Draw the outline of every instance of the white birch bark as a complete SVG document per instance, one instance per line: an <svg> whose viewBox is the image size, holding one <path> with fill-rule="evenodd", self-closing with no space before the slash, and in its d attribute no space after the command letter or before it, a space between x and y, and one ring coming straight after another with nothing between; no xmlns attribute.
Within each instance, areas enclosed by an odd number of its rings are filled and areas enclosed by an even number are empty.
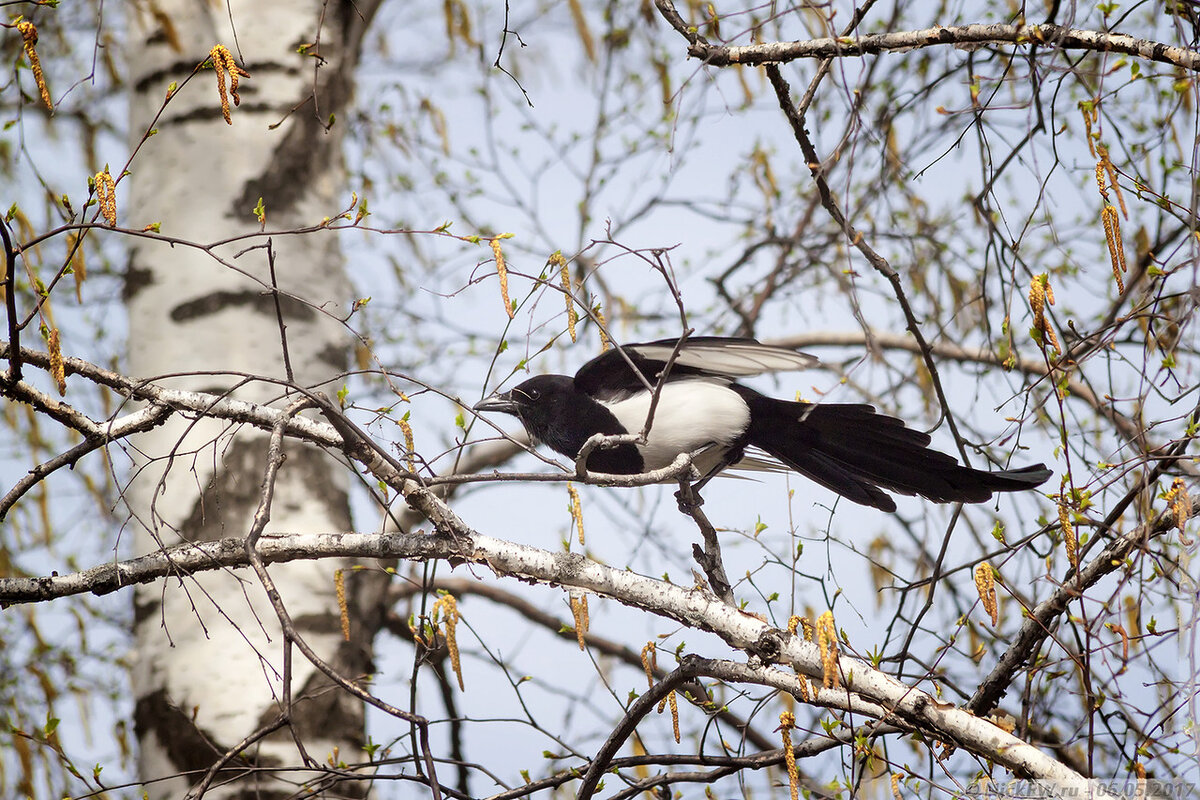
<svg viewBox="0 0 1200 800"><path fill-rule="evenodd" d="M318 224L348 198L341 181L340 126L322 127L347 101L357 41L371 13L358 5L302 0L287 3L159 1L130 7L131 145L152 126L157 130L134 159L121 224L136 228L159 222L163 234L206 244L260 229L252 210L262 196L271 231ZM227 750L278 716L284 689L281 628L252 572L238 569L142 586L136 594L135 715L142 778L151 798L179 798ZM284 380L283 352L264 248L238 253L267 240L260 238L206 251L145 241L134 247L128 269L129 371L143 377L187 373L166 382L181 389L203 389L254 402L281 402L281 384L243 380L243 374ZM127 496L138 553L184 540L201 541L245 535L257 503L268 439L261 432L212 420L175 420L134 440L140 454ZM345 370L347 334L326 312L339 315L349 294L334 233L273 237L282 311L296 382L309 387L330 380ZM270 570L299 631L318 653L353 679L369 669L369 641L358 619L353 642L343 642L333 573L347 561L277 565ZM270 530L329 532L350 528L344 471L319 452L291 443L277 486ZM316 695L293 706L293 727L316 763L362 761L362 708L354 699L328 688L328 681L296 654L291 683L293 698ZM172 81L181 84L217 43L228 46L252 77L240 81L241 106L232 109L232 126L224 121L213 70L204 70L181 89L154 123ZM262 772L209 790L209 798L286 796L314 772L279 777ZM250 747L234 765L272 767L298 764L302 760L289 732L281 730ZM363 787L342 785L328 796L359 797Z"/></svg>

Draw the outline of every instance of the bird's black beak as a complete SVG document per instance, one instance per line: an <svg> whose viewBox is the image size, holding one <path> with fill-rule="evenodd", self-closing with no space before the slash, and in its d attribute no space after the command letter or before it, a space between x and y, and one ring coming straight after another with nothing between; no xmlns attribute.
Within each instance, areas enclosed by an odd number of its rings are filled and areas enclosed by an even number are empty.
<svg viewBox="0 0 1200 800"><path fill-rule="evenodd" d="M475 405L472 409L478 412L499 412L513 415L517 414L518 404L513 400L511 392L503 393L497 392L484 399Z"/></svg>

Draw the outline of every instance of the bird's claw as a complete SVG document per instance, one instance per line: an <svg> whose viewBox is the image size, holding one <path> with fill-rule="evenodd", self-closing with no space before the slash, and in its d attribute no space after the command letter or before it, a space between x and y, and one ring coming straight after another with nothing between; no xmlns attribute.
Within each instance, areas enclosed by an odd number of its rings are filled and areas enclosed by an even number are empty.
<svg viewBox="0 0 1200 800"><path fill-rule="evenodd" d="M686 485L686 488L681 488L675 492L675 497L680 511L685 514L690 515L704 504L703 498L697 493L693 489L690 485Z"/></svg>

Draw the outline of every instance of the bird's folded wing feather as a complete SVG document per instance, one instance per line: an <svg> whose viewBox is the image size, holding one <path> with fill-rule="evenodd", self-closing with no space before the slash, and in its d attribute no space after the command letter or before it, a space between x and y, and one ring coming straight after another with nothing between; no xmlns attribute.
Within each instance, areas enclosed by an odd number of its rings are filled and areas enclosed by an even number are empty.
<svg viewBox="0 0 1200 800"><path fill-rule="evenodd" d="M671 366L671 377L693 376L732 379L769 372L806 369L819 363L815 357L786 348L765 345L753 339L702 336L688 338ZM590 395L604 399L645 390L647 384L653 386L678 345L678 339L665 339L646 343L622 345L623 354L615 349L607 351L581 367L575 377L576 387Z"/></svg>

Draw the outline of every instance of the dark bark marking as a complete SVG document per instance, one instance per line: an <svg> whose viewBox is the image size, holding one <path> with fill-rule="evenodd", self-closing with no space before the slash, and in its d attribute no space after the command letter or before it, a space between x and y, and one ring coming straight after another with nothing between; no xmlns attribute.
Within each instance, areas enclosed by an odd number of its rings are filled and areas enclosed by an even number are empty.
<svg viewBox="0 0 1200 800"><path fill-rule="evenodd" d="M347 347L343 345L331 344L320 350L316 355L316 358L319 362L327 365L335 371L339 373L343 373L349 368L349 352Z"/></svg>
<svg viewBox="0 0 1200 800"><path fill-rule="evenodd" d="M191 513L181 526L184 537L193 542L214 541L231 536L245 536L259 500L266 447L265 437L235 442L226 449L215 474L197 500ZM276 497L276 502L286 502L288 493L283 484L300 485L306 493L316 496L334 515L334 527L349 531L350 525L347 493L328 480L328 466L319 450L305 446L287 449L287 460L280 474L281 490Z"/></svg>
<svg viewBox="0 0 1200 800"><path fill-rule="evenodd" d="M163 688L137 699L134 714L135 729L140 740L152 732L164 748L172 764L180 770L196 773L193 780L198 778L222 756L226 748L234 743L221 744L211 733L196 725L191 716L172 702ZM232 759L228 768L221 773L230 777L244 773L246 767L272 765L273 759L247 757L244 753Z"/></svg>
<svg viewBox="0 0 1200 800"><path fill-rule="evenodd" d="M152 270L134 265L131 260L125 271L124 281L122 289L122 301L127 303L141 291L154 283L154 275Z"/></svg>
<svg viewBox="0 0 1200 800"><path fill-rule="evenodd" d="M235 291L219 290L182 303L171 309L170 314L171 319L176 322L184 322L212 315L232 307L246 307L257 313L270 316L275 316L275 301L269 292L250 290ZM306 322L313 320L317 314L311 307L295 299L285 295L279 295L279 302L282 313L285 318Z"/></svg>
<svg viewBox="0 0 1200 800"><path fill-rule="evenodd" d="M133 594L134 628L140 626L143 622L160 613L161 601L158 596L148 597L146 592L136 590Z"/></svg>

